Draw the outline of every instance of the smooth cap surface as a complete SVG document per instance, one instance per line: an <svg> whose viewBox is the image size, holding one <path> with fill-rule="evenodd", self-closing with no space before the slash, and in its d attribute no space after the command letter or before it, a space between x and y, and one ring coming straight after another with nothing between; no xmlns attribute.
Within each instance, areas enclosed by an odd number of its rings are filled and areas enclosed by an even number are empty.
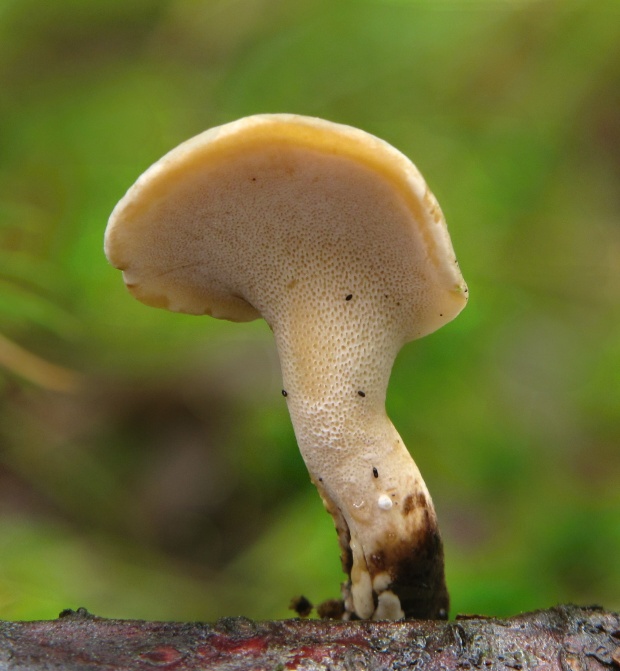
<svg viewBox="0 0 620 671"><path fill-rule="evenodd" d="M403 342L430 333L455 317L466 304L467 289L458 267L441 210L416 167L393 146L361 130L314 118L285 114L251 116L202 133L175 148L145 172L113 210L106 233L105 252L112 264L123 271L127 287L142 303L171 310L239 321L264 317L271 325L277 317L280 303L301 283L314 295L324 290L328 299L335 290L348 301L360 297L360 287L373 287L373 300L389 304L385 319L398 321L399 339Z"/></svg>

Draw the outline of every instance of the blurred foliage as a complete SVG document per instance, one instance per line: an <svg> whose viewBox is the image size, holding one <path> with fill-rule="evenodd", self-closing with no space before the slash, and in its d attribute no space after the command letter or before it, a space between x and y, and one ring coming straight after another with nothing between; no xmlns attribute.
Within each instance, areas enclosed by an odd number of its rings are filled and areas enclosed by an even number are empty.
<svg viewBox="0 0 620 671"><path fill-rule="evenodd" d="M240 614L258 618L286 617L289 598L301 592L316 601L336 595L341 577L335 533L305 472L281 397L277 358L265 323L232 324L150 310L131 298L101 252L106 216L140 172L173 146L208 127L256 112L286 111L315 115L364 128L396 145L419 165L442 205L471 295L470 306L454 323L403 350L395 366L388 401L390 414L424 474L438 509L446 546L453 611L505 614L569 601L620 609L620 187L620 12L616 0L499 1L448 0L3 0L0 4L0 477L0 618L50 618L66 607L86 606L98 615L188 620Z"/></svg>

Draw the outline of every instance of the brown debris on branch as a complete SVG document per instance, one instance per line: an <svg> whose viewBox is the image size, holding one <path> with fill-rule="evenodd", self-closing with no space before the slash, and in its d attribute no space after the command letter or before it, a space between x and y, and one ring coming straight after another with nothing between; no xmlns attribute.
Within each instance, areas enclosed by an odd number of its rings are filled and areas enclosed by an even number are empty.
<svg viewBox="0 0 620 671"><path fill-rule="evenodd" d="M451 622L433 621L379 622L366 621L344 622L301 620L254 622L245 618L225 618L215 624L154 622L104 619L93 616L83 609L63 612L57 621L0 622L0 670L48 671L55 668L70 671L118 671L160 668L177 671L284 670L303 669L341 671L361 670L370 671L417 669L426 671L473 670L604 671L620 667L620 614L593 607L560 606L548 610L533 612L503 620L479 617L461 618Z"/></svg>

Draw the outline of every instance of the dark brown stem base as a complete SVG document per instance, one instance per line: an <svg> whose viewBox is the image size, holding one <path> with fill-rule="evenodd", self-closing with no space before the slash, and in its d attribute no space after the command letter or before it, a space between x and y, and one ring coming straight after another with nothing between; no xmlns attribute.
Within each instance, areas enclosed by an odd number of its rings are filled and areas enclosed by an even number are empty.
<svg viewBox="0 0 620 671"><path fill-rule="evenodd" d="M64 612L58 620L33 622L0 622L0 670L122 671L159 668L179 671L263 669L267 670L305 669L338 671L423 669L427 671L461 669L571 671L602 671L620 667L620 615L595 608L560 606L501 620L479 617L461 618L451 622L430 621L382 622L341 622L297 620L256 622L243 618L225 618L213 625L196 623L169 623L102 619L90 615L83 609Z"/></svg>

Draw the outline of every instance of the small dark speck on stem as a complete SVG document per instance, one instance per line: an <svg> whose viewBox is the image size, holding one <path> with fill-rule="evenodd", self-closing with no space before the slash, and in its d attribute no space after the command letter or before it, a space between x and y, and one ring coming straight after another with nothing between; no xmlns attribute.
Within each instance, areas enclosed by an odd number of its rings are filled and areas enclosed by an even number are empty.
<svg viewBox="0 0 620 671"><path fill-rule="evenodd" d="M288 396L288 392L286 390L282 389L282 393L281 391L283 397L287 397Z"/></svg>
<svg viewBox="0 0 620 671"><path fill-rule="evenodd" d="M378 478L379 476L378 469L375 467L373 467L373 474L374 478Z"/></svg>
<svg viewBox="0 0 620 671"><path fill-rule="evenodd" d="M348 294L345 298L346 301L350 301L351 300L353 296L352 294Z"/></svg>
<svg viewBox="0 0 620 671"><path fill-rule="evenodd" d="M359 396L363 398L364 397L366 396L365 392L364 392L360 390L360 391L357 392Z"/></svg>

